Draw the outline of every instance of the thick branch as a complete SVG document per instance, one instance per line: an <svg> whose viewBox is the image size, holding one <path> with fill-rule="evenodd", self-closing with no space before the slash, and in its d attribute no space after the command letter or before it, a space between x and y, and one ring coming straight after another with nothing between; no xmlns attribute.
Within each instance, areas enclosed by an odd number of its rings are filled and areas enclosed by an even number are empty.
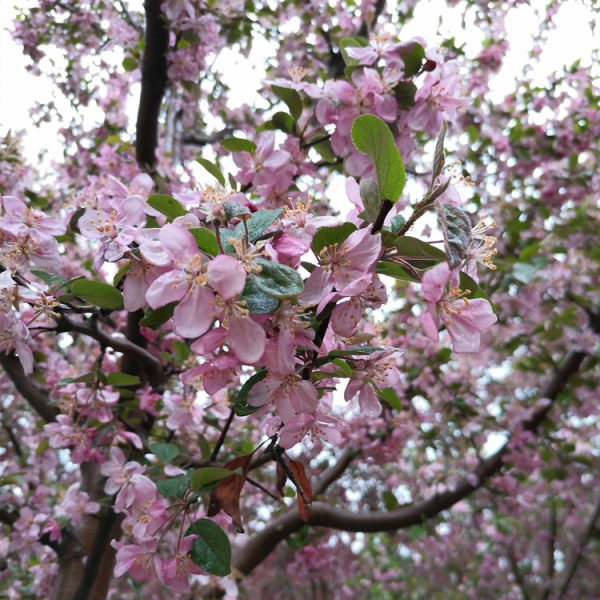
<svg viewBox="0 0 600 600"><path fill-rule="evenodd" d="M11 380L19 392L37 413L47 422L53 422L59 412L50 403L47 391L36 383L34 378L25 374L19 360L14 353L6 354L0 353L0 363Z"/></svg>
<svg viewBox="0 0 600 600"><path fill-rule="evenodd" d="M152 168L156 161L155 153L158 142L158 119L163 97L168 83L167 72L167 52L169 40L169 32L168 25L165 15L160 11L161 0L145 0L144 4L146 17L145 43L141 69L142 73L140 101L138 111L136 129L136 160L141 167Z"/></svg>
<svg viewBox="0 0 600 600"><path fill-rule="evenodd" d="M355 457L360 453L349 445L343 452L335 464L329 467L322 473L317 482L313 487L313 496L315 497L325 492L329 486L335 482L340 477L350 464Z"/></svg>
<svg viewBox="0 0 600 600"><path fill-rule="evenodd" d="M81 333L96 340L103 346L110 347L126 356L133 358L143 366L143 371L148 377L149 382L154 386L163 382L165 377L160 361L148 351L124 337L118 337L110 335L99 329L91 321L78 322L70 319L63 314L57 321L58 331L65 332Z"/></svg>
<svg viewBox="0 0 600 600"><path fill-rule="evenodd" d="M348 531L366 532L392 531L415 525L435 516L462 500L484 484L487 479L500 471L503 464L503 457L509 447L507 441L496 453L479 463L472 473L473 477L463 479L454 487L420 502L391 511L363 513L355 513L319 502L313 502L309 524ZM305 524L299 517L298 509L294 508L272 519L264 529L250 537L246 544L234 552L233 565L242 572L248 574L269 555L279 542L300 529ZM571 351L567 356L550 381L540 392L540 397L550 399L550 403L537 411L530 419L522 424L525 429L534 432L548 413L552 403L571 375L578 370L585 356L584 353Z"/></svg>

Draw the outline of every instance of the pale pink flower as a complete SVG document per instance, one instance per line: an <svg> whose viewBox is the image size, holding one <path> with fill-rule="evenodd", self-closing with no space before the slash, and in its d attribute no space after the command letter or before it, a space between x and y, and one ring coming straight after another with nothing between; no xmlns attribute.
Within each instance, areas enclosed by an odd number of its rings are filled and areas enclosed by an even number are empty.
<svg viewBox="0 0 600 600"><path fill-rule="evenodd" d="M137 544L130 544L126 545L115 540L111 541L112 546L117 549L114 571L115 577L119 577L127 572L136 582L144 582L151 578L156 572L155 566L156 564L158 539L154 537L149 537L139 540Z"/></svg>
<svg viewBox="0 0 600 600"><path fill-rule="evenodd" d="M74 483L68 489L61 501L56 507L56 516L68 516L72 525L76 525L81 522L85 514L92 514L98 512L100 508L99 502L90 501L89 496L86 492L79 491L79 483Z"/></svg>
<svg viewBox="0 0 600 600"><path fill-rule="evenodd" d="M396 387L401 381L399 372L397 367L400 355L398 351L392 349L372 353L368 359L357 362L354 372L354 378L349 381L343 396L348 401L358 394L361 412L370 418L378 417L381 412L381 405L377 397L376 390Z"/></svg>
<svg viewBox="0 0 600 600"><path fill-rule="evenodd" d="M463 291L458 287L459 275L457 270L450 271L449 266L445 261L426 271L421 283L423 294L429 304L427 309L422 316L422 323L425 333L432 341L437 342L439 338L438 332L440 320L445 324L451 339L454 351L462 353L478 352L480 344L480 333L495 323L497 319L489 302L482 298L468 299ZM451 289L446 291L447 283Z"/></svg>
<svg viewBox="0 0 600 600"><path fill-rule="evenodd" d="M172 261L172 268L154 281L146 291L146 300L153 310L174 301L181 301L175 308L173 316L174 331L185 338L198 337L208 330L215 317L214 302L214 293L206 286L206 275L207 259L199 253L195 238L186 230L178 225L167 224L160 230L159 237L160 244ZM146 254L146 258L153 263L152 257Z"/></svg>
<svg viewBox="0 0 600 600"><path fill-rule="evenodd" d="M160 576L163 582L170 587L171 590L187 594L190 592L189 574L201 574L206 572L192 561L188 554L193 542L199 536L193 535L182 538L177 552L174 558L170 560L162 562Z"/></svg>
<svg viewBox="0 0 600 600"><path fill-rule="evenodd" d="M108 478L105 484L104 491L108 494L114 494L118 492L128 485L133 475L137 473L142 474L144 469L138 462L134 461L127 462L124 454L122 450L116 446L110 447L110 460L102 464L100 468L101 473ZM122 506L127 502L124 498Z"/></svg>
<svg viewBox="0 0 600 600"><path fill-rule="evenodd" d="M305 283L303 292L298 296L299 301L308 306L317 304L335 288L341 296L355 296L367 288L372 279L375 266L381 252L381 239L379 235L371 235L369 227L352 232L349 237L340 244L326 246L319 252L319 259L321 266L315 269Z"/></svg>

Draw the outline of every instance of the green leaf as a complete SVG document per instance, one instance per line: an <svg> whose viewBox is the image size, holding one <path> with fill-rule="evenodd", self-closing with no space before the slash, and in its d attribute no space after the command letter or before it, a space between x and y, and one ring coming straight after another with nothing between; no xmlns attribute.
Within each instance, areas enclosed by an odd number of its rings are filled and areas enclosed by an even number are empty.
<svg viewBox="0 0 600 600"><path fill-rule="evenodd" d="M445 258L445 253L440 249L419 239L408 236L397 236L389 232L384 231L382 234L382 243L387 247L394 247L397 249L399 258L403 258L416 268L427 268L436 264Z"/></svg>
<svg viewBox="0 0 600 600"><path fill-rule="evenodd" d="M115 274L113 278L113 286L117 286L118 284L132 267L132 262L126 262L121 265L118 270Z"/></svg>
<svg viewBox="0 0 600 600"><path fill-rule="evenodd" d="M77 377L69 377L60 379L55 385L60 386L67 385L70 383L81 382L91 384L95 383L96 379L95 373L90 372Z"/></svg>
<svg viewBox="0 0 600 600"><path fill-rule="evenodd" d="M397 102L398 108L405 110L411 109L415 104L415 96L417 89L416 85L411 82L401 81L394 87L394 94Z"/></svg>
<svg viewBox="0 0 600 600"><path fill-rule="evenodd" d="M240 138L233 137L222 140L220 143L225 149L231 152L244 151L249 153L254 154L256 148L256 144L252 141Z"/></svg>
<svg viewBox="0 0 600 600"><path fill-rule="evenodd" d="M391 231L395 234L397 234L404 225L406 222L405 218L401 215L396 215L391 219L390 223L391 227Z"/></svg>
<svg viewBox="0 0 600 600"><path fill-rule="evenodd" d="M184 342L180 340L175 339L173 342L173 348L175 356L176 362L181 363L185 361L189 357L190 353L190 349L188 345Z"/></svg>
<svg viewBox="0 0 600 600"><path fill-rule="evenodd" d="M170 462L179 455L179 449L176 445L169 443L153 443L149 445L150 451L161 460L165 464Z"/></svg>
<svg viewBox="0 0 600 600"><path fill-rule="evenodd" d="M379 189L377 183L373 180L369 178L362 178L359 187L359 192L364 208L360 215L363 219L369 223L374 223L379 213L381 204L381 199L379 195Z"/></svg>
<svg viewBox="0 0 600 600"><path fill-rule="evenodd" d="M237 469L234 471L228 469L216 467L205 467L193 471L190 476L190 485L192 490L195 490L207 484L221 480L236 473L241 475L242 473L241 469Z"/></svg>
<svg viewBox="0 0 600 600"><path fill-rule="evenodd" d="M383 388L385 389L380 389L378 395L385 401L393 408L397 410L402 410L402 403L400 398L396 394L392 388Z"/></svg>
<svg viewBox="0 0 600 600"><path fill-rule="evenodd" d="M194 237L200 250L212 255L215 256L220 252L216 236L214 232L206 228L195 228L188 230Z"/></svg>
<svg viewBox="0 0 600 600"><path fill-rule="evenodd" d="M376 264L376 273L394 278L399 280L406 281L416 282L420 281L419 277L412 274L399 264L389 262L381 261Z"/></svg>
<svg viewBox="0 0 600 600"><path fill-rule="evenodd" d="M269 314L274 312L279 307L280 301L266 294L259 289L252 279L248 279L239 300L246 302L246 308L249 310L250 314Z"/></svg>
<svg viewBox="0 0 600 600"><path fill-rule="evenodd" d="M114 372L107 375L106 380L106 384L114 386L131 386L140 384L140 378L137 376L128 374L121 372Z"/></svg>
<svg viewBox="0 0 600 600"><path fill-rule="evenodd" d="M328 357L342 357L346 356L367 355L371 354L375 352L383 350L383 347L357 347L359 348L354 348L342 350L334 350L328 353Z"/></svg>
<svg viewBox="0 0 600 600"><path fill-rule="evenodd" d="M192 524L187 530L185 534L187 536L193 534L198 536L193 542L190 554L192 561L208 573L219 576L225 576L231 571L231 548L229 540L224 531L214 522L208 519L199 519Z"/></svg>
<svg viewBox="0 0 600 600"><path fill-rule="evenodd" d="M494 307L491 301L487 295L470 276L465 273L461 271L460 273L459 286L463 291L469 290L470 294L468 295L468 299L482 298L486 300L491 303L493 310Z"/></svg>
<svg viewBox="0 0 600 600"><path fill-rule="evenodd" d="M441 211L437 215L444 217L438 221L444 235L447 259L450 269L454 269L466 258L468 246L471 238L471 222L467 213L460 207L449 204L442 204Z"/></svg>
<svg viewBox="0 0 600 600"><path fill-rule="evenodd" d="M390 511L395 509L399 504L397 499L393 493L389 490L385 490L382 494L382 499L384 503L386 510Z"/></svg>
<svg viewBox="0 0 600 600"><path fill-rule="evenodd" d="M279 216L282 212L283 208L273 209L260 210L253 214L246 224L248 231L249 241L252 243L256 242L264 232ZM223 249L225 253L234 253L234 247L227 241L231 238L243 239L245 236L245 231L243 223L239 223L234 231L222 228L219 232Z"/></svg>
<svg viewBox="0 0 600 600"><path fill-rule="evenodd" d="M247 396L251 388L267 376L268 372L265 370L261 370L250 377L242 386L237 396L234 405L234 409L237 416L246 416L255 412L260 407L254 407L247 404Z"/></svg>
<svg viewBox="0 0 600 600"><path fill-rule="evenodd" d="M343 371L346 376L351 377L353 374L353 370L348 363L343 360L339 358L334 358L331 362L337 365Z"/></svg>
<svg viewBox="0 0 600 600"><path fill-rule="evenodd" d="M38 445L35 451L36 458L42 455L45 450L49 447L49 439L48 437L44 437Z"/></svg>
<svg viewBox="0 0 600 600"><path fill-rule="evenodd" d="M189 479L187 475L181 475L179 476L156 481L156 486L159 493L164 496L171 497L183 498L188 488Z"/></svg>
<svg viewBox="0 0 600 600"><path fill-rule="evenodd" d="M125 71L130 72L134 70L138 67L138 62L135 58L131 56L128 56L123 59L122 64L122 65L125 70Z"/></svg>
<svg viewBox="0 0 600 600"><path fill-rule="evenodd" d="M45 283L50 286L57 285L61 286L69 282L60 276L36 269L32 269L30 272L34 275L40 279Z"/></svg>
<svg viewBox="0 0 600 600"><path fill-rule="evenodd" d="M312 246L314 253L318 256L322 249L326 246L337 243L339 244L346 240L357 228L353 223L347 222L339 226L331 227L325 227L318 230L313 237Z"/></svg>
<svg viewBox="0 0 600 600"><path fill-rule="evenodd" d="M303 290L303 284L301 276L295 270L290 267L273 262L265 259L258 258L254 260L254 264L261 267L260 273L252 276L252 280L259 289L265 293L275 298L281 299L296 296Z"/></svg>
<svg viewBox="0 0 600 600"><path fill-rule="evenodd" d="M225 179L219 167L214 163L200 156L196 158L196 162L197 162L202 166L212 175L217 179L222 186L226 185L225 184Z"/></svg>
<svg viewBox="0 0 600 600"><path fill-rule="evenodd" d="M426 531L423 525L414 525L409 528L410 539L411 541L415 541L421 537L425 535Z"/></svg>
<svg viewBox="0 0 600 600"><path fill-rule="evenodd" d="M286 133L292 133L294 130L294 122L291 116L284 112L280 111L275 113L271 119L274 128L282 131Z"/></svg>
<svg viewBox="0 0 600 600"><path fill-rule="evenodd" d="M410 53L402 55L403 67L404 67L403 78L409 78L417 74L421 67L425 54L424 47L417 43L414 43L413 47Z"/></svg>
<svg viewBox="0 0 600 600"><path fill-rule="evenodd" d="M78 279L72 283L72 294L98 307L112 310L116 310L123 307L123 296L119 291L109 284L100 282L83 279Z"/></svg>
<svg viewBox="0 0 600 600"><path fill-rule="evenodd" d="M154 194L147 199L147 203L153 208L157 210L171 219L188 214L188 212L183 208L179 202L172 197L164 194Z"/></svg>
<svg viewBox="0 0 600 600"><path fill-rule="evenodd" d="M367 114L354 119L351 132L352 140L357 150L368 155L375 168L381 197L389 200L394 203L398 200L404 187L405 179L404 166L399 152L395 144L393 136L387 124L374 115Z"/></svg>
<svg viewBox="0 0 600 600"><path fill-rule="evenodd" d="M294 121L297 121L301 115L303 106L301 97L296 91L290 88L282 87L274 85L270 85L274 94L286 104Z"/></svg>
<svg viewBox="0 0 600 600"><path fill-rule="evenodd" d="M174 309L178 302L174 301L156 309L148 308L146 311L145 315L140 321L139 325L155 330L157 329L172 317Z"/></svg>

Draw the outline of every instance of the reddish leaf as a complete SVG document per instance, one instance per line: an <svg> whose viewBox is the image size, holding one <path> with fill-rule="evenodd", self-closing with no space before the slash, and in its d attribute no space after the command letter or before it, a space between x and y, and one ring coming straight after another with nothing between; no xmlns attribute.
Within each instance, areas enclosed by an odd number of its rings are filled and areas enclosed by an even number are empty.
<svg viewBox="0 0 600 600"><path fill-rule="evenodd" d="M297 498L300 516L303 521L308 522L310 518L310 509L312 501L312 492L311 485L307 477L303 464L298 461L290 459L289 464L290 470L294 476L297 486Z"/></svg>
<svg viewBox="0 0 600 600"><path fill-rule="evenodd" d="M212 516L218 513L221 509L232 518L235 528L238 533L243 533L244 529L242 523L240 509L240 497L242 489L246 479L252 457L253 454L237 457L223 467L230 470L242 469L242 475L235 474L221 480L213 489L211 493L207 514L208 516Z"/></svg>
<svg viewBox="0 0 600 600"><path fill-rule="evenodd" d="M278 463L276 463L276 484L277 490L280 496L283 496L284 492L284 488L287 480L287 475L284 468Z"/></svg>

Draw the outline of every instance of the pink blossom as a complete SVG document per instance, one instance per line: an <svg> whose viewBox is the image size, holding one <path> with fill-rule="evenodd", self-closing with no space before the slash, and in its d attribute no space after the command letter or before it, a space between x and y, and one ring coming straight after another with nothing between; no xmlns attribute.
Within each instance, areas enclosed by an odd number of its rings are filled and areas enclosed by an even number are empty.
<svg viewBox="0 0 600 600"><path fill-rule="evenodd" d="M122 450L115 446L110 447L110 460L102 464L100 470L102 474L108 478L105 484L104 489L107 494L113 494L123 489L130 481L132 476L137 473L143 473L144 469L140 464L135 461L126 462L125 456ZM126 499L123 503L125 506Z"/></svg>
<svg viewBox="0 0 600 600"><path fill-rule="evenodd" d="M371 418L377 417L381 412L381 405L376 394L376 390L396 387L401 381L397 365L401 354L393 349L373 353L368 360L358 361L354 373L354 378L349 381L343 396L348 402L358 393L361 412Z"/></svg>
<svg viewBox="0 0 600 600"><path fill-rule="evenodd" d="M155 572L157 546L158 540L154 537L148 537L139 540L138 543L125 545L115 540L111 541L112 546L117 549L114 571L114 576L119 577L128 572L133 579L138 582L146 581L152 577Z"/></svg>
<svg viewBox="0 0 600 600"><path fill-rule="evenodd" d="M201 574L205 572L192 561L188 554L193 542L197 537L195 534L182 538L177 552L174 558L162 563L160 574L162 581L167 585L175 592L190 593L190 586L188 576L191 574Z"/></svg>
<svg viewBox="0 0 600 600"><path fill-rule="evenodd" d="M335 288L341 296L355 296L365 289L370 284L375 266L381 251L381 239L379 235L370 235L370 229L366 228L354 231L343 243L326 246L319 252L319 261L322 266L314 269L304 286L304 290L297 298L306 306L317 304Z"/></svg>
<svg viewBox="0 0 600 600"><path fill-rule="evenodd" d="M90 501L88 493L78 491L79 487L79 483L74 483L68 489L61 501L57 506L56 511L56 516L68 516L74 526L81 522L85 514L95 513L100 510L100 506L98 502Z"/></svg>
<svg viewBox="0 0 600 600"><path fill-rule="evenodd" d="M425 333L432 341L437 342L439 338L438 332L440 320L445 324L451 339L454 351L465 353L479 351L480 341L480 333L495 323L497 319L489 302L482 298L468 300L463 292L458 286L458 270L451 271L445 261L426 271L421 283L423 294L429 304L427 309L422 316L422 323ZM446 287L449 282L450 291L446 293Z"/></svg>
<svg viewBox="0 0 600 600"><path fill-rule="evenodd" d="M207 259L199 253L195 238L187 231L178 225L167 224L160 230L159 239L162 246L172 261L172 268L154 281L146 292L146 300L153 310L174 301L180 301L174 310L173 321L175 332L184 337L198 337L207 331L214 319L214 295L206 285L206 273ZM152 263L152 257L147 257Z"/></svg>

